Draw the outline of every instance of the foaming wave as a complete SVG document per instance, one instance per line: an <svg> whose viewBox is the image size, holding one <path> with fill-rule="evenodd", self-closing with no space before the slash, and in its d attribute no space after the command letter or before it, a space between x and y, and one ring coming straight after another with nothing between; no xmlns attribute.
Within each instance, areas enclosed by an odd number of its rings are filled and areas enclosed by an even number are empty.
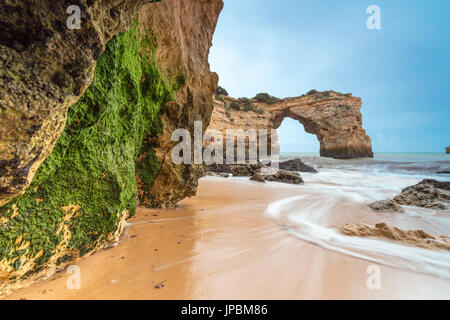
<svg viewBox="0 0 450 320"><path fill-rule="evenodd" d="M343 198L337 197L333 200L317 204L316 199L308 202L309 195L301 195L271 203L267 208L265 214L274 219L292 235L300 239L324 248L359 258L393 267L430 275L450 280L450 254L445 251L436 251L404 245L383 240L346 236L335 229L327 226L331 219L329 214L336 215L340 210L337 202L342 202Z"/></svg>
<svg viewBox="0 0 450 320"><path fill-rule="evenodd" d="M306 163L319 169L319 174L301 173L306 185L298 188L302 195L272 203L267 207L266 214L274 219L295 237L330 250L393 267L431 275L450 280L450 253L446 251L434 251L381 239L356 237L344 235L336 229L347 223L364 223L372 225L381 222L406 230L421 229L436 236L450 234L450 211L439 211L421 208L404 206L405 213L400 214L385 212L375 212L368 209L367 205L373 201L393 198L404 188L417 183L424 179L448 180L448 175L440 175L435 172L442 170L450 170L450 156L443 154L396 154L376 154L374 159L361 159L341 160L325 158L312 154L286 154L281 156L281 160L300 158Z"/></svg>
<svg viewBox="0 0 450 320"><path fill-rule="evenodd" d="M442 153L387 153L375 154L375 158L353 159L341 160L321 157L316 155L305 153L288 153L279 155L281 161L291 159L300 158L306 163L315 167L319 167L319 172L321 167L338 169L351 170L375 173L394 173L408 175L432 175L437 178L444 179L450 176L442 174L437 174L438 171L450 171L450 156Z"/></svg>

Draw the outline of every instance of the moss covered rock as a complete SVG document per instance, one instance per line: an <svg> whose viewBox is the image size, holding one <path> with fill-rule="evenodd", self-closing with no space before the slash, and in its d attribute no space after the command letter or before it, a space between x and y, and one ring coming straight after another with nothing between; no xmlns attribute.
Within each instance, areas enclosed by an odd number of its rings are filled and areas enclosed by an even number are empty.
<svg viewBox="0 0 450 320"><path fill-rule="evenodd" d="M25 279L35 274L87 254L104 243L115 240L120 233L126 218L135 213L137 192L136 176L150 186L160 166L152 147L152 139L162 130L159 115L160 107L173 97L172 88L166 84L154 60L155 44L152 38L140 35L136 22L128 32L116 36L108 43L105 53L98 59L93 83L78 102L69 109L65 129L50 155L38 169L29 189L23 195L16 198L0 209L0 281L5 283Z"/></svg>

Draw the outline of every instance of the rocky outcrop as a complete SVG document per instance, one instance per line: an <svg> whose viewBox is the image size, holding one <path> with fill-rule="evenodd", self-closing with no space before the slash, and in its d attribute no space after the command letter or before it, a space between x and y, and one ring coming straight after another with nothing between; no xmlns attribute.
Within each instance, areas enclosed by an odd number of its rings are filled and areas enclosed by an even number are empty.
<svg viewBox="0 0 450 320"><path fill-rule="evenodd" d="M396 211L403 212L404 210L399 206L402 205L415 206L419 207L442 210L448 210L450 206L450 182L442 182L430 179L426 179L417 184L404 188L400 194L391 200L385 200L377 201L368 206L374 210L383 211Z"/></svg>
<svg viewBox="0 0 450 320"><path fill-rule="evenodd" d="M450 250L450 236L444 236L436 237L421 230L404 230L390 226L385 223L378 223L373 226L365 224L347 224L338 229L342 232L342 233L349 236L370 237L375 237L394 241L427 249L442 250Z"/></svg>
<svg viewBox="0 0 450 320"><path fill-rule="evenodd" d="M295 171L313 173L318 173L318 171L312 167L306 164L300 159L291 159L293 160L289 160L279 163L279 168L284 170L291 171Z"/></svg>
<svg viewBox="0 0 450 320"><path fill-rule="evenodd" d="M244 165L232 165L231 168L231 173L232 173L234 177L240 177L251 176L258 172L262 166L263 165L257 164L248 164Z"/></svg>
<svg viewBox="0 0 450 320"><path fill-rule="evenodd" d="M223 132L227 129L270 129L278 129L284 118L288 117L299 121L303 126L306 132L316 135L320 143L320 156L342 159L364 157L373 157L371 142L370 138L362 127L362 117L360 110L362 104L361 99L350 94L343 94L332 91L318 92L313 90L306 94L298 97L279 99L267 95L268 99L255 99L263 95L259 95L253 99L235 99L231 97L222 95L216 95L215 106L209 128ZM279 153L278 138L276 133L269 136L268 143L268 150L272 147L273 153Z"/></svg>
<svg viewBox="0 0 450 320"><path fill-rule="evenodd" d="M450 203L450 182L440 182L435 180L427 179L415 185L403 189L400 195L396 196L393 200L400 205L408 205L443 210L448 210Z"/></svg>
<svg viewBox="0 0 450 320"><path fill-rule="evenodd" d="M250 179L251 181L262 182L270 181L275 182L279 182L293 184L304 184L303 180L301 176L298 172L294 171L289 171L277 169L267 168L263 168L263 169L254 174Z"/></svg>
<svg viewBox="0 0 450 320"><path fill-rule="evenodd" d="M79 1L41 1L37 0L23 1L6 0L0 3L0 25L2 30L0 39L0 206L12 198L24 193L39 166L50 154L65 126L68 108L80 98L92 81L96 62L105 49L106 44L116 33L125 31L129 26L138 9L147 1L143 0ZM65 12L70 5L77 5L81 10L81 29L70 30L65 26L69 15Z"/></svg>
<svg viewBox="0 0 450 320"><path fill-rule="evenodd" d="M378 211L387 211L400 212L404 212L404 210L398 203L393 200L378 200L368 206L373 210Z"/></svg>
<svg viewBox="0 0 450 320"><path fill-rule="evenodd" d="M446 147L446 154L450 154L450 146L448 147Z"/></svg>
<svg viewBox="0 0 450 320"><path fill-rule="evenodd" d="M127 218L133 214L138 203L150 206L172 206L181 199L195 193L198 178L203 175L203 166L175 165L169 160L170 134L174 127L192 129L194 119L208 123L213 106L213 92L217 85L217 75L210 72L207 57L218 15L223 5L221 0L164 1L160 3L145 1L71 1L82 8L81 30L68 30L65 26L68 1L2 1L0 17L3 32L0 38L0 62L2 66L0 77L0 118L1 122L0 157L0 254L0 293L51 272L57 267L90 253L117 238L123 229Z"/></svg>
<svg viewBox="0 0 450 320"><path fill-rule="evenodd" d="M257 172L264 166L260 163L252 164L248 163L246 164L231 164L233 165L225 164L218 164L204 165L204 169L206 172L219 173L226 173L231 174L235 177L246 177L254 175Z"/></svg>
<svg viewBox="0 0 450 320"><path fill-rule="evenodd" d="M174 93L174 100L163 106L161 116L163 131L158 137L154 150L161 166L153 182L146 185L139 192L141 204L152 207L172 207L178 202L187 197L195 195L199 178L204 176L203 165L175 165L171 160L171 150L176 143L169 140L174 129L185 128L194 136L194 121L203 121L203 132L209 124L214 105L213 100L213 92L217 87L218 77L216 73L210 71L208 59L211 44L218 17L223 7L223 0L203 0L187 1L165 0L161 3L149 5L141 10L139 16L140 25L156 36L157 42L157 49L155 57L158 66L163 73L176 84L177 89Z"/></svg>

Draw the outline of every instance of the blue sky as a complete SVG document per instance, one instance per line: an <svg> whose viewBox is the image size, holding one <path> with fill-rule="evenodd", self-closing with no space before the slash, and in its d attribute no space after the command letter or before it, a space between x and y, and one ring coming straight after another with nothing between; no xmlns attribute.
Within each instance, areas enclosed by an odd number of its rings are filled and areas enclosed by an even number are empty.
<svg viewBox="0 0 450 320"><path fill-rule="evenodd" d="M321 90L333 90L362 97L363 126L371 136L374 152L442 152L450 143L450 0L385 0L324 0L320 1L308 0L224 0L225 4L214 37L210 55L211 69L219 74L219 83L234 97L251 97L260 92L266 92L279 97L298 96L312 89ZM316 137L305 133L302 126L294 120L286 119L279 130L282 151L319 151ZM366 10L369 5L378 5L381 10L381 30L369 30L366 26L367 15Z"/></svg>

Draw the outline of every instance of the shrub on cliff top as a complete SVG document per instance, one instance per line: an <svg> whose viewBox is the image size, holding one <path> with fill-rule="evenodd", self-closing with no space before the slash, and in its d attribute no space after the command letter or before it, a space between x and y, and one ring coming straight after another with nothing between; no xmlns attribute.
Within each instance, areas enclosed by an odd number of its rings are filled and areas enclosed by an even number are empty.
<svg viewBox="0 0 450 320"><path fill-rule="evenodd" d="M262 114L264 111L261 109L252 104L248 105L244 105L242 108L242 111L247 112L252 111L258 114Z"/></svg>
<svg viewBox="0 0 450 320"><path fill-rule="evenodd" d="M239 111L241 108L240 104L236 102L231 102L229 105L230 108L234 110Z"/></svg>
<svg viewBox="0 0 450 320"><path fill-rule="evenodd" d="M264 102L268 104L273 104L279 102L280 100L279 98L272 96L267 93L258 93L253 99L258 101L260 102Z"/></svg>
<svg viewBox="0 0 450 320"><path fill-rule="evenodd" d="M263 113L264 111L253 104L251 100L245 97L241 97L235 102L231 102L229 105L230 109L232 109L236 111L240 111L247 112L252 111L259 114Z"/></svg>
<svg viewBox="0 0 450 320"><path fill-rule="evenodd" d="M245 97L243 97L238 99L238 102L242 111L247 112L252 111L256 113L263 113L263 110L257 107L253 104L251 100Z"/></svg>
<svg viewBox="0 0 450 320"><path fill-rule="evenodd" d="M223 95L228 96L228 92L223 88L220 86L218 86L215 91L215 94L218 95Z"/></svg>

